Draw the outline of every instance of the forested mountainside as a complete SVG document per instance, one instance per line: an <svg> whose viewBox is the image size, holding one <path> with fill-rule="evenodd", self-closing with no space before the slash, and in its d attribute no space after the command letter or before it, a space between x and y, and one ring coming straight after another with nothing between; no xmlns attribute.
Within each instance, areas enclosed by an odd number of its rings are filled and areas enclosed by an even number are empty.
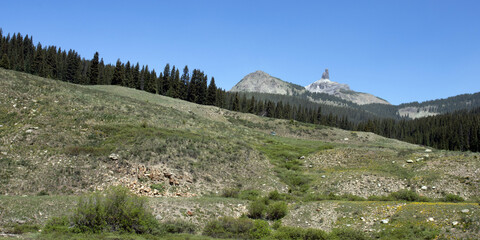
<svg viewBox="0 0 480 240"><path fill-rule="evenodd" d="M34 46L32 37L27 36L23 37L20 33L5 36L0 28L0 67L33 74L72 83L88 85L119 85L180 99L199 104L212 105L230 110L270 117L331 126L349 130L373 131L384 136L401 139L414 143L435 146L440 148L478 151L475 141L475 129L469 129L461 128L455 132L449 132L448 139L435 137L445 135L439 132L434 133L413 127L425 128L425 125L415 122L405 124L406 120L402 119L402 109L415 108L427 110L417 110L425 116L478 106L480 93L462 95L455 97L421 103L404 104L399 106L393 106L385 104L370 104L360 105L338 97L324 93L313 93L302 90L300 86L289 83L285 84L292 90L286 95L248 93L228 92L216 86L215 79L211 77L210 84L206 84L209 78L203 71L196 69L190 72L188 66L184 67L181 76L179 68L167 64L160 74L146 65L123 63L118 59L115 66L104 63L97 52L90 61L83 58L74 50L65 51L58 47L54 46L43 47L40 43ZM272 82L279 83L282 90L284 81L276 78L271 78ZM443 128L434 128L430 131L443 131ZM454 122L456 118L446 118Z"/></svg>

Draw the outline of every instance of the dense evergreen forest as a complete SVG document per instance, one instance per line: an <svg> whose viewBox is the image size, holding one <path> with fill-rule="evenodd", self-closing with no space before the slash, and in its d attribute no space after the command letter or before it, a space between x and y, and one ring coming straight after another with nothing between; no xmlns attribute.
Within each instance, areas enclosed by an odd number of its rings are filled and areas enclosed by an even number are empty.
<svg viewBox="0 0 480 240"><path fill-rule="evenodd" d="M305 101L283 101L284 96L275 98L260 95L228 92L216 86L214 76L207 85L208 75L199 69L190 71L187 65L182 70L167 63L162 72L159 73L145 65L117 60L115 65L105 64L97 51L90 59L82 58L76 51L71 49L67 51L55 46L42 46L40 42L35 46L32 37L27 35L23 37L20 33L4 35L0 27L0 67L28 73L40 76L77 84L104 85L118 85L176 98L200 104L211 105L235 111L250 113L262 116L285 119L290 119L309 123L320 124L350 130L370 131L384 136L443 149L480 151L480 108L470 111L465 111L414 120L383 119L377 118L369 111L353 109L348 107L329 107ZM393 110L386 107L383 111L393 114Z"/></svg>
<svg viewBox="0 0 480 240"><path fill-rule="evenodd" d="M440 115L421 118L413 120L401 120L397 121L392 119L385 119L369 120L363 123L358 124L356 129L360 131L369 131L386 137L393 138L408 142L430 146L441 149L480 152L480 108L470 110L464 110Z"/></svg>

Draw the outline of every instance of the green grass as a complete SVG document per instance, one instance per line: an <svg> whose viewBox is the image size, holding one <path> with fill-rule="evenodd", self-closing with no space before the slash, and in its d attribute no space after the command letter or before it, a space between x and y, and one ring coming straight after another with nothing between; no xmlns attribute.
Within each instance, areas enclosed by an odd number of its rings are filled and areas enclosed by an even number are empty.
<svg viewBox="0 0 480 240"><path fill-rule="evenodd" d="M300 158L316 152L328 149L332 149L333 145L318 141L300 139L296 139L280 137L266 137L260 144L256 145L256 149L268 158L276 166L275 171L280 179L289 186L291 190L300 193L306 192L309 188L309 184L311 180L304 172L303 163Z"/></svg>

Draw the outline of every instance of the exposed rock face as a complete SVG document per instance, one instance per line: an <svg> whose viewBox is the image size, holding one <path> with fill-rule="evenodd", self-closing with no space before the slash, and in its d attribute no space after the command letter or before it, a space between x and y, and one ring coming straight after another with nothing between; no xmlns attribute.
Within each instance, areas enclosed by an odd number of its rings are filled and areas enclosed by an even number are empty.
<svg viewBox="0 0 480 240"><path fill-rule="evenodd" d="M328 69L325 69L325 71L322 75L322 79L329 79L329 74Z"/></svg>
<svg viewBox="0 0 480 240"><path fill-rule="evenodd" d="M330 81L328 69L325 69L321 79L309 85L304 88L300 86L287 82L283 81L264 72L259 70L247 75L230 90L232 92L254 92L275 94L288 95L301 94L306 92L319 93L323 93L336 96L342 99L356 103L360 105L374 103L389 104L388 102L370 94L352 91L348 85Z"/></svg>
<svg viewBox="0 0 480 240"><path fill-rule="evenodd" d="M335 82L331 81L328 79L324 79L322 75L322 79L319 80L305 87L307 91L318 93L326 93L331 95L335 95L341 91L343 90L346 91L351 91L349 86L346 84L342 84ZM327 74L328 76L328 71Z"/></svg>
<svg viewBox="0 0 480 240"><path fill-rule="evenodd" d="M293 91L298 91L293 84L283 81L277 78L273 77L266 73L262 71L258 70L258 71L251 73L247 75L230 90L232 92L256 92L276 94L291 95Z"/></svg>
<svg viewBox="0 0 480 240"><path fill-rule="evenodd" d="M329 76L329 72L326 68L325 71L322 75L322 78L307 86L305 88L307 91L315 93L324 93L336 96L349 101L356 103L360 105L373 103L390 104L384 100L367 93L363 93L352 91L348 85L330 81Z"/></svg>

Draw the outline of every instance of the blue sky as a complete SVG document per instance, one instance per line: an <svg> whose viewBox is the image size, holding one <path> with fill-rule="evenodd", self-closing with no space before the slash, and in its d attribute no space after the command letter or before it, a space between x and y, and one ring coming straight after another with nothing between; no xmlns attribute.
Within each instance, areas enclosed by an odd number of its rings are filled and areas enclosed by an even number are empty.
<svg viewBox="0 0 480 240"><path fill-rule="evenodd" d="M19 33L32 35L35 42L77 50L84 58L91 58L97 50L107 63L114 63L118 57L123 61L140 62L161 71L166 63L182 68L187 64L190 69L198 68L215 77L218 86L228 90L248 73L261 70L287 81L305 86L320 78L324 69L329 68L331 80L348 84L353 90L371 93L396 104L414 101L424 101L480 91L480 1L409 0L395 1L382 0L376 1L265 1L259 0L177 1L40 1L3 0L1 5L0 26L4 33Z"/></svg>

